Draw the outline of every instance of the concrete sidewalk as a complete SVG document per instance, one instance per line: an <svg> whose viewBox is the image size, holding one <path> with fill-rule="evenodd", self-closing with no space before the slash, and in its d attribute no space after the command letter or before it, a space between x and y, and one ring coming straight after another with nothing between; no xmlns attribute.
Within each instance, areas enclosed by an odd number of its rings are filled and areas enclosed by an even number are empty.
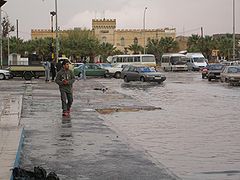
<svg viewBox="0 0 240 180"><path fill-rule="evenodd" d="M107 109L116 108L120 109L125 107L129 108L134 107L138 107L144 109L145 105L123 94L118 93L109 89L105 92L98 90L94 90L95 88L100 89L105 87L93 79L85 81L77 81L74 86L74 101L71 118L62 118L60 97L57 85L54 83L45 83L39 80L37 84L29 84L27 87L23 105L22 123L25 125L25 139L21 161L21 167L32 169L35 166L41 166L49 171L54 171L59 175L61 180L77 179L86 180L90 179L95 180L160 180L168 180L179 179L174 174L168 171L168 169L160 164L153 163L148 155L141 149L134 148L121 134L115 131L102 119L100 119L96 109Z"/></svg>
<svg viewBox="0 0 240 180"><path fill-rule="evenodd" d="M1 97L0 114L0 168L0 179L3 180L9 180L11 179L11 175L12 173L10 169L11 169L16 166L18 166L19 162L20 152L23 139L23 128L20 124L20 119L22 108L22 96L10 95L6 95L8 96Z"/></svg>

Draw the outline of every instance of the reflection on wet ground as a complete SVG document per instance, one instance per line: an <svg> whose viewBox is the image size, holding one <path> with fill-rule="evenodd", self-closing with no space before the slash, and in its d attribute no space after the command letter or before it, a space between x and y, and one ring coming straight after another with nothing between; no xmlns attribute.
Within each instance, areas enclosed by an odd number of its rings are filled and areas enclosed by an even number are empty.
<svg viewBox="0 0 240 180"><path fill-rule="evenodd" d="M106 108L139 107L145 108L151 106L145 106L129 96L109 90L105 92L93 90L99 88L103 86L92 79L87 81L77 81L74 86L74 103L70 118L62 118L61 113L61 106L58 88L55 83L46 84L40 81L36 84L27 86L24 98L24 103L22 117L22 122L25 126L25 140L21 160L21 166L27 169L32 169L33 166L41 166L48 171L55 171L61 180L79 179L80 180L104 180L109 179L130 180L134 179L151 180L156 180L160 179L169 180L175 180L179 179L162 164L153 162L151 158L141 149L133 148L124 138L121 133L119 134L105 124L104 120L98 117L100 115L94 110L101 108L108 109Z"/></svg>
<svg viewBox="0 0 240 180"><path fill-rule="evenodd" d="M240 114L239 116L240 108L239 104L240 100L240 87L233 87L216 81L210 82L201 79L201 74L188 72L186 73L167 73L167 79L162 85L158 85L136 82L125 83L121 80L101 80L106 87L127 95L147 105L151 105L160 107L164 110L159 110L148 112L115 113L111 115L104 115L104 118L113 126L123 133L135 143L145 149L153 158L167 166L171 170L183 179L190 180L217 180L221 179L228 180L240 180L240 174L239 170L240 166Z"/></svg>

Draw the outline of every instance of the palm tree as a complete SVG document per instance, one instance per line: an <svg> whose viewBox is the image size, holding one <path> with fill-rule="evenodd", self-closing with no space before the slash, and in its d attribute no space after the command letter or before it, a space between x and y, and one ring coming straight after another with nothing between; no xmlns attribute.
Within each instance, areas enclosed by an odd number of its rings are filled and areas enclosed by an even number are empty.
<svg viewBox="0 0 240 180"><path fill-rule="evenodd" d="M171 37L165 37L167 38L162 38L160 39L160 43L162 47L164 53L166 53L175 52L178 47L178 43Z"/></svg>
<svg viewBox="0 0 240 180"><path fill-rule="evenodd" d="M202 51L200 49L200 41L201 37L198 35L192 35L192 36L188 38L188 40L187 44L188 48L187 51L190 52L198 52Z"/></svg>
<svg viewBox="0 0 240 180"><path fill-rule="evenodd" d="M146 47L146 52L150 54L153 54L155 56L157 64L158 63L160 63L160 60L163 53L163 50L159 39L149 39Z"/></svg>
<svg viewBox="0 0 240 180"><path fill-rule="evenodd" d="M138 54L143 53L143 49L145 49L143 47L135 43L135 44L130 45L128 48L128 51L129 49L132 53L133 51L133 54Z"/></svg>
<svg viewBox="0 0 240 180"><path fill-rule="evenodd" d="M101 56L102 56L103 63L104 62L106 62L108 56L109 56L113 55L115 50L116 50L116 46L115 48L112 44L108 43L102 43L100 46L100 51L99 51Z"/></svg>

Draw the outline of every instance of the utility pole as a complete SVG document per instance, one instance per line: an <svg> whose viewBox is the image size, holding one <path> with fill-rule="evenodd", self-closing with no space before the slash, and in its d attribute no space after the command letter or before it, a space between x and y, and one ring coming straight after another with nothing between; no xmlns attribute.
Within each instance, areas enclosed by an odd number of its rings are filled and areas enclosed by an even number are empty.
<svg viewBox="0 0 240 180"><path fill-rule="evenodd" d="M55 18L56 24L56 64L58 62L59 50L59 40L58 25L58 13L57 0L55 0L55 10L56 16L55 14L56 20Z"/></svg>
<svg viewBox="0 0 240 180"><path fill-rule="evenodd" d="M16 23L16 34L17 32L16 36L17 34L17 40L19 37L19 23L17 18Z"/></svg>
<svg viewBox="0 0 240 180"><path fill-rule="evenodd" d="M1 62L0 60L1 64L1 70L3 67L3 58L2 45L3 41L2 43L3 36L2 29L2 8L1 10L2 6L8 1L2 0L0 0L0 37L1 35L0 44L0 58Z"/></svg>
<svg viewBox="0 0 240 180"><path fill-rule="evenodd" d="M235 26L235 0L233 0L233 60L235 60L236 56L236 41Z"/></svg>
<svg viewBox="0 0 240 180"><path fill-rule="evenodd" d="M50 11L51 19L51 30L52 36L51 49L51 54L52 60L55 58L54 53L54 48L52 47L54 47L53 43L54 44L53 38L54 40L53 34L54 30L53 25L53 18L56 14L56 12L52 11L51 13Z"/></svg>
<svg viewBox="0 0 240 180"><path fill-rule="evenodd" d="M146 29L145 31L146 27L146 13L147 7L145 7L144 12L143 20L143 24L144 38L144 55L146 52Z"/></svg>

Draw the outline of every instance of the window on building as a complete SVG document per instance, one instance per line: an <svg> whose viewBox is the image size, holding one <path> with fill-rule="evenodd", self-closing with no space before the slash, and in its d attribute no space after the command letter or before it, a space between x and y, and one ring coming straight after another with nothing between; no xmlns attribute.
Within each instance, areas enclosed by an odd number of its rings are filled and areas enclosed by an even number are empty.
<svg viewBox="0 0 240 180"><path fill-rule="evenodd" d="M138 38L136 36L134 39L134 44L137 45L138 45Z"/></svg>
<svg viewBox="0 0 240 180"><path fill-rule="evenodd" d="M120 41L121 41L120 45L121 43L121 46L125 46L125 40L123 36Z"/></svg>
<svg viewBox="0 0 240 180"><path fill-rule="evenodd" d="M107 38L105 37L106 36L102 37L102 43L106 43L107 42Z"/></svg>

